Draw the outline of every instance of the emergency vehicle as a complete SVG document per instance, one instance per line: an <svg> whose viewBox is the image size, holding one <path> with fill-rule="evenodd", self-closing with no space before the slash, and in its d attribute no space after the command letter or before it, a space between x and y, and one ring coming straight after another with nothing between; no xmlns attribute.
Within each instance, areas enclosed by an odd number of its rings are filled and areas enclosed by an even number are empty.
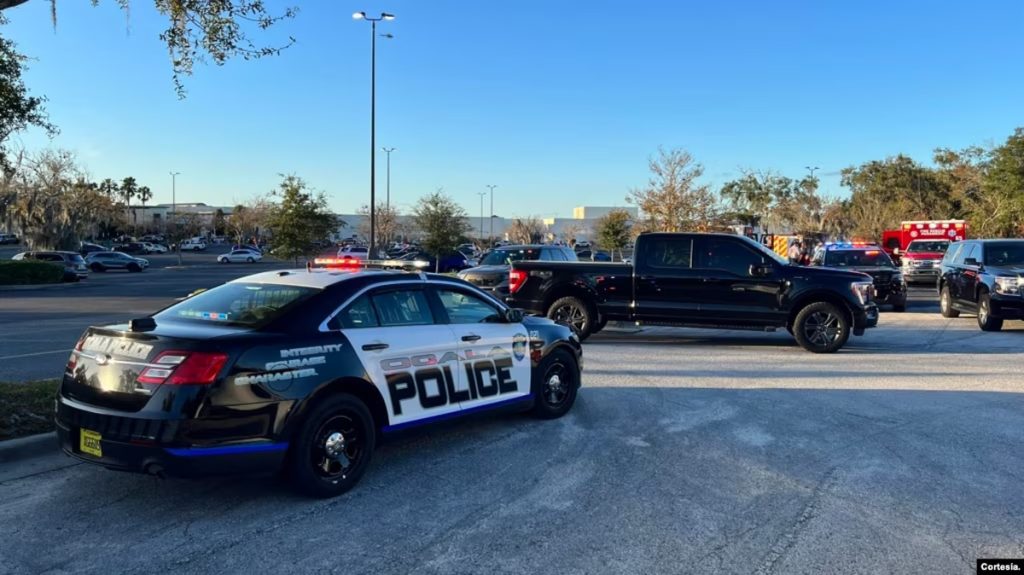
<svg viewBox="0 0 1024 575"><path fill-rule="evenodd" d="M149 317L86 329L68 360L55 404L58 436L64 452L87 463L118 470L184 476L282 470L302 493L318 497L337 496L354 486L366 470L379 438L408 428L482 412L502 410L529 411L539 418L558 418L572 408L580 382L582 358L579 338L567 327L545 318L527 317L464 281L442 275L358 268L271 271L243 277L184 299Z"/></svg>
<svg viewBox="0 0 1024 575"><path fill-rule="evenodd" d="M961 241L967 238L967 225L965 220L926 220L924 221L906 221L902 222L899 229L884 231L882 235L882 247L887 253L899 259L907 249L912 241L919 240L945 240L950 242Z"/></svg>

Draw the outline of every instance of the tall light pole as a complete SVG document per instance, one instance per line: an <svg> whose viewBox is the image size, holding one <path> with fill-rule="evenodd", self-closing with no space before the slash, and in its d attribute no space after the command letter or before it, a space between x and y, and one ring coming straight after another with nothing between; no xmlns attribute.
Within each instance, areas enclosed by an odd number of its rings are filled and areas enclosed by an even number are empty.
<svg viewBox="0 0 1024 575"><path fill-rule="evenodd" d="M172 221L176 218L176 176L182 174L179 172L175 172L171 171L170 174L172 178L172 209L171 213Z"/></svg>
<svg viewBox="0 0 1024 575"><path fill-rule="evenodd" d="M389 211L390 209L390 154L397 149L393 147L389 148L385 147L381 149L386 152L387 156L387 182L386 186L387 190L386 194L386 205Z"/></svg>
<svg viewBox="0 0 1024 575"><path fill-rule="evenodd" d="M364 20L371 23L371 139L370 146L371 150L370 169L370 242L368 254L368 259L376 259L375 242L376 238L375 209L375 55L376 33L376 23L380 21L390 21L394 19L395 15L384 12L377 18L368 17L366 13L362 11L352 14L354 20Z"/></svg>
<svg viewBox="0 0 1024 575"><path fill-rule="evenodd" d="M813 180L814 176L814 172L821 168L814 166L816 167L805 166L805 168L809 171L809 175Z"/></svg>
<svg viewBox="0 0 1024 575"><path fill-rule="evenodd" d="M494 190L498 185L487 185L490 191L490 207L489 230L489 240L493 241L494 236L493 232L493 228L494 210L493 208Z"/></svg>
<svg viewBox="0 0 1024 575"><path fill-rule="evenodd" d="M479 192L478 194L480 197L480 228L479 226L478 236L482 244L483 237L483 233L484 209L484 198L487 194L487 192Z"/></svg>

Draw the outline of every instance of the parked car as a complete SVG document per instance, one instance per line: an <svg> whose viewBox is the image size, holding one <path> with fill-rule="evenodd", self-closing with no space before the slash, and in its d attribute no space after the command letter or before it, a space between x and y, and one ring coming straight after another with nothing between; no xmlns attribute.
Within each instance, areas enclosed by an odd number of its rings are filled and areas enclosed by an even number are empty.
<svg viewBox="0 0 1024 575"><path fill-rule="evenodd" d="M112 248L113 250L128 254L137 255L135 254L146 255L152 252L151 251L146 243L140 242L130 242L123 244L115 244Z"/></svg>
<svg viewBox="0 0 1024 575"><path fill-rule="evenodd" d="M468 258L463 254L457 251L447 254L440 259L439 265L435 257L425 252L420 251L416 251L405 254L395 261L404 262L420 262L420 265L415 267L424 269L432 272L436 270L441 273L446 273L457 272L471 267L477 262Z"/></svg>
<svg viewBox="0 0 1024 575"><path fill-rule="evenodd" d="M233 250L247 250L263 254L264 250L258 246L253 245L249 244L234 244L231 249Z"/></svg>
<svg viewBox="0 0 1024 575"><path fill-rule="evenodd" d="M1024 239L1000 239L996 240L967 240L953 244L945 254L941 264L941 274L938 281L942 317L957 318L961 312L976 314L979 328L984 331L1000 331L1005 319L1016 320L1024 319Z"/></svg>
<svg viewBox="0 0 1024 575"><path fill-rule="evenodd" d="M484 255L477 266L460 271L458 277L469 282L478 288L487 291L502 300L509 294L509 272L512 261L577 261L577 254L570 248L563 246L535 245L521 245L497 248Z"/></svg>
<svg viewBox="0 0 1024 575"><path fill-rule="evenodd" d="M94 252L109 251L109 248L98 244L86 242L82 242L80 245L79 252L82 256L86 256L89 254Z"/></svg>
<svg viewBox="0 0 1024 575"><path fill-rule="evenodd" d="M598 250L591 250L587 249L576 252L576 256L578 260L587 260L601 262L608 262L612 261L611 255L606 252Z"/></svg>
<svg viewBox="0 0 1024 575"><path fill-rule="evenodd" d="M225 254L218 256L217 261L221 263L235 263L240 262L253 263L262 260L263 257L261 253L245 249L237 249Z"/></svg>
<svg viewBox="0 0 1024 575"><path fill-rule="evenodd" d="M890 304L896 312L906 311L907 291L904 275L892 260L889 255L876 244L844 243L830 243L825 245L823 250L812 260L811 265L850 270L869 274L873 279L875 291L874 297L878 304Z"/></svg>
<svg viewBox="0 0 1024 575"><path fill-rule="evenodd" d="M168 252L168 248L163 245L158 243L144 242L144 246L145 245L149 251L149 253L162 254Z"/></svg>
<svg viewBox="0 0 1024 575"><path fill-rule="evenodd" d="M30 251L17 254L11 259L16 260L34 260L48 262L63 266L64 270L64 276L63 281L68 282L73 282L88 278L88 268L84 259L79 253L68 251Z"/></svg>
<svg viewBox="0 0 1024 575"><path fill-rule="evenodd" d="M207 244L202 240L194 238L182 241L180 245L180 251L205 251L207 248Z"/></svg>
<svg viewBox="0 0 1024 575"><path fill-rule="evenodd" d="M745 236L701 233L652 233L639 235L633 257L636 264L607 263L513 262L510 275L509 305L568 324L584 339L602 328L607 321L625 321L645 324L774 331L780 327L792 332L800 346L814 353L832 353L843 347L851 334L859 336L878 323L879 311L874 301L874 285L870 275L853 271L792 265L767 247Z"/></svg>
<svg viewBox="0 0 1024 575"><path fill-rule="evenodd" d="M122 252L114 251L106 251L102 252L95 252L88 255L85 260L90 270L97 272L104 272L109 270L120 269L126 270L130 272L140 272L148 268L150 264L148 260L131 256Z"/></svg>
<svg viewBox="0 0 1024 575"><path fill-rule="evenodd" d="M7 233L0 233L0 245L15 245L20 243L19 239L16 235Z"/></svg>
<svg viewBox="0 0 1024 575"><path fill-rule="evenodd" d="M337 255L338 258L347 259L355 259L364 260L368 258L368 248L360 246L347 246L338 250Z"/></svg>

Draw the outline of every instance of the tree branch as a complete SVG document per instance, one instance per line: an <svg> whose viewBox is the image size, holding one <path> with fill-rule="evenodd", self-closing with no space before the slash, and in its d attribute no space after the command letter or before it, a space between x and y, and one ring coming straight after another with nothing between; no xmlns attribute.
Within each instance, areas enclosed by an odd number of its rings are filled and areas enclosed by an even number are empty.
<svg viewBox="0 0 1024 575"><path fill-rule="evenodd" d="M27 2L29 0L0 0L0 11L4 10L18 6Z"/></svg>

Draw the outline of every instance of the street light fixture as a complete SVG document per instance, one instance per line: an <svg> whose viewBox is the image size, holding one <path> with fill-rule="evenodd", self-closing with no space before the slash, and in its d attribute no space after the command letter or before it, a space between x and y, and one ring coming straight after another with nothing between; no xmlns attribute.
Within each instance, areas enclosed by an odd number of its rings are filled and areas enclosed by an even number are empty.
<svg viewBox="0 0 1024 575"><path fill-rule="evenodd" d="M172 178L172 212L171 210L172 218L172 222L176 217L176 176L181 174L181 172L176 172L172 171L170 174Z"/></svg>
<svg viewBox="0 0 1024 575"><path fill-rule="evenodd" d="M805 166L805 168L809 171L810 175L810 178L814 178L814 172L821 168L814 166L816 167Z"/></svg>
<svg viewBox="0 0 1024 575"><path fill-rule="evenodd" d="M494 208L493 207L494 192L494 188L499 187L496 185L487 185L490 191L490 213L491 217L489 219L489 240L492 241L494 237L493 232Z"/></svg>
<svg viewBox="0 0 1024 575"><path fill-rule="evenodd" d="M479 192L478 194L480 197L480 225L478 231L478 237L483 245L483 237L484 205L484 198L487 194L487 192Z"/></svg>
<svg viewBox="0 0 1024 575"><path fill-rule="evenodd" d="M366 11L354 12L352 18L356 20L364 20L371 23L371 138L370 147L371 151L370 168L370 242L368 254L369 259L376 259L376 232L375 179L375 66L376 26L377 22L394 20L395 15L384 12L377 18L367 16Z"/></svg>

